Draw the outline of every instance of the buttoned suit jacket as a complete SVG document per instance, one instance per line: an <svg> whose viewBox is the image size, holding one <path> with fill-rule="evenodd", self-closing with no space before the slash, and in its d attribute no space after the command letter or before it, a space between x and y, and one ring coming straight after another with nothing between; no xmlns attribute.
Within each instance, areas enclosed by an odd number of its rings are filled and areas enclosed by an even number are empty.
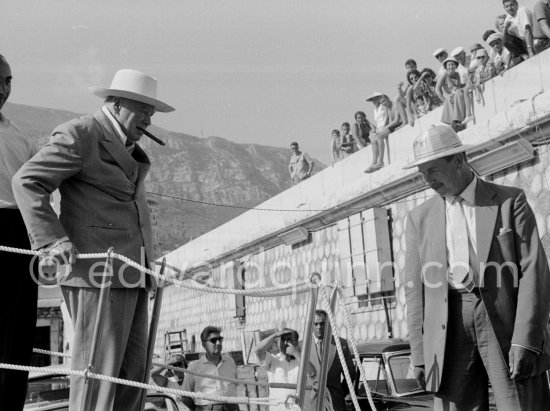
<svg viewBox="0 0 550 411"><path fill-rule="evenodd" d="M523 191L516 188L498 185L478 180L475 195L475 208L478 270L481 296L497 338L504 359L507 363L511 344L517 344L541 352L537 359L533 374L540 373L550 367L550 358L548 324L550 305L550 276L547 259L538 234L535 217ZM411 211L408 218L406 233L406 254L404 276L407 307L407 316L413 366L425 366L427 390L437 392L441 382L446 344L449 343L447 354L452 353L454 348L451 341L446 341L446 332L448 317L448 296L445 206L445 200L437 195Z"/></svg>
<svg viewBox="0 0 550 411"><path fill-rule="evenodd" d="M61 125L54 130L48 143L28 162L19 170L13 180L13 190L27 228L32 248L37 250L66 236L73 242L79 253L105 253L109 247L114 247L114 251L144 265L153 259L152 233L144 183L145 178L150 167L150 162L144 151L136 144L131 155L125 147L101 109L92 115L82 116ZM85 287L97 286L100 281L98 277L89 276L93 264L104 259L78 260L72 266L72 270L62 285ZM136 269L124 265L115 258L113 268L112 287L146 286L146 277ZM57 188L61 195L60 215L59 219L50 203L50 194ZM93 271L100 274L104 271L101 265Z"/></svg>
<svg viewBox="0 0 550 411"><path fill-rule="evenodd" d="M327 374L326 386L330 393L332 401L332 406L335 411L345 411L345 398L349 391L347 383L343 377L343 369L337 350L333 336L329 348L329 355L328 360L329 368ZM352 381L355 381L355 367L351 355L348 343L346 339L340 337L340 341L346 362ZM320 373L321 367L320 360L321 354L313 338L312 343L310 356L311 362Z"/></svg>

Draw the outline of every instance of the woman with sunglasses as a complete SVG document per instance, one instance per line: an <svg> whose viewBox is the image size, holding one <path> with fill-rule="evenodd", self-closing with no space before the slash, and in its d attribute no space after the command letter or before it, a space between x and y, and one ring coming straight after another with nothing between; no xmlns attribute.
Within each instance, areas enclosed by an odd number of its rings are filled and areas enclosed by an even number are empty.
<svg viewBox="0 0 550 411"><path fill-rule="evenodd" d="M487 51L483 48L477 50L475 56L477 63L476 69L474 75L474 90L478 104L484 104L484 99L483 95L484 89L484 83L492 78L497 75L497 70L493 62L489 61L489 57Z"/></svg>

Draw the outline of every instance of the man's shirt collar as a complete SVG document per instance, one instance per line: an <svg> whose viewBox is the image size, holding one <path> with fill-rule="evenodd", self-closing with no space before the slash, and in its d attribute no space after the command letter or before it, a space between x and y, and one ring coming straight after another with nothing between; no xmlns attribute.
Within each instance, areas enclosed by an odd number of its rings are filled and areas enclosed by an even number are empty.
<svg viewBox="0 0 550 411"><path fill-rule="evenodd" d="M127 136L123 131L119 123L113 115L104 104L101 109L108 119L112 125L118 138L123 144L126 149L131 153L134 148L134 143L129 141Z"/></svg>
<svg viewBox="0 0 550 411"><path fill-rule="evenodd" d="M448 204L452 204L457 197L461 197L465 204L472 206L475 204L475 195L478 179L476 175L474 175L472 180L464 190L457 196L446 196L445 199Z"/></svg>

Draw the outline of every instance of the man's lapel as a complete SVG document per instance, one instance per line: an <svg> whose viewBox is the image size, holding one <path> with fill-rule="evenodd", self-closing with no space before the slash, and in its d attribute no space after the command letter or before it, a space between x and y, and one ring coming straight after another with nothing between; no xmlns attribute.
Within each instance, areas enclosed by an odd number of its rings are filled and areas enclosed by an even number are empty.
<svg viewBox="0 0 550 411"><path fill-rule="evenodd" d="M116 162L122 169L128 178L135 183L138 177L138 168L136 163L130 154L117 136L110 122L100 108L93 116L102 128L104 139L99 141Z"/></svg>
<svg viewBox="0 0 550 411"><path fill-rule="evenodd" d="M476 237L477 243L477 252L478 264L486 264L491 245L498 213L498 204L495 199L497 195L490 185L479 179L477 184L475 198Z"/></svg>
<svg viewBox="0 0 550 411"><path fill-rule="evenodd" d="M331 345L330 343L329 349L328 366L327 371L329 371L332 365L337 351L336 346L334 340L334 336L332 339Z"/></svg>
<svg viewBox="0 0 550 411"><path fill-rule="evenodd" d="M132 153L132 157L137 161L138 167L138 174L137 181L138 183L144 180L150 168L150 161L147 155L139 145L134 144L134 149Z"/></svg>

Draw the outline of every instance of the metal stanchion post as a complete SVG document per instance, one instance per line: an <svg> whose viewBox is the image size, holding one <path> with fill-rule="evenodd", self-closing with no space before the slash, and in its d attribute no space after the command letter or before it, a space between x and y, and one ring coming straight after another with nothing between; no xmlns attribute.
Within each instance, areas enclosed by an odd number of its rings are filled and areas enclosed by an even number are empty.
<svg viewBox="0 0 550 411"><path fill-rule="evenodd" d="M146 363L146 368L143 382L147 383L149 379L149 375L153 356L156 337L162 304L164 284L161 285L157 284L157 287L154 300L150 323L148 339ZM146 390L142 390L140 411L143 411L145 406ZM166 265L166 258L163 258L161 267L159 273L163 277Z"/></svg>
<svg viewBox="0 0 550 411"><path fill-rule="evenodd" d="M308 309L306 319L300 363L296 392L300 409L303 409L309 362L314 314L315 312L318 295L318 283L321 277L319 273L313 273L310 277L311 285Z"/></svg>
<svg viewBox="0 0 550 411"><path fill-rule="evenodd" d="M322 349L321 368L319 376L318 392L317 411L324 411L324 402L327 378L327 374L330 367L328 363L329 353L332 337L332 328L327 318L326 318L324 334L322 344ZM332 292L329 310L334 313L337 292L335 288Z"/></svg>
<svg viewBox="0 0 550 411"><path fill-rule="evenodd" d="M112 273L112 259L113 247L110 247L107 252L108 254L105 263L100 290L99 299L94 328L90 356L86 372L95 372L95 360L99 352L102 335L102 326L105 306L109 297ZM86 377L81 404L81 410L88 411L89 409L92 388L95 381Z"/></svg>

